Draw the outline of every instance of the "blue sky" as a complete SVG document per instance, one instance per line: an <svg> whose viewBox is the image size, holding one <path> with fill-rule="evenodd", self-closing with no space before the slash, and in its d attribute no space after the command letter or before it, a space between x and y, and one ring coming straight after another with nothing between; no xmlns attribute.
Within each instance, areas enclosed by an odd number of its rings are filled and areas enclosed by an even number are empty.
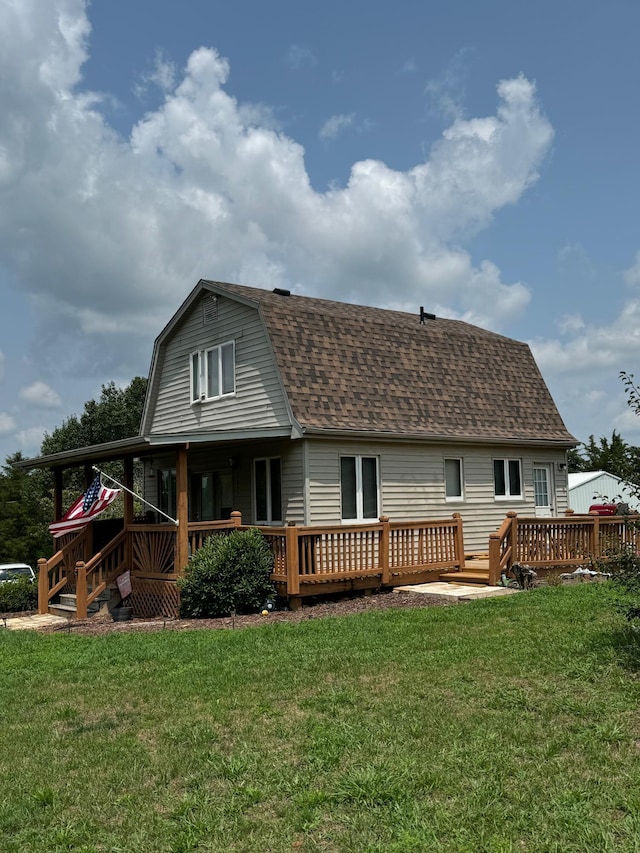
<svg viewBox="0 0 640 853"><path fill-rule="evenodd" d="M200 277L271 287L284 285L304 294L459 317L529 342L568 427L581 440L618 430L629 441L640 444L640 422L627 410L618 372L635 370L640 353L639 113L638 107L640 4L626 0L528 3L513 0L371 3L234 2L119 0L0 0L3 47L0 66L0 454L37 454L42 436L75 412L109 380L122 384L148 371L153 340ZM509 365L496 382L509 382Z"/></svg>

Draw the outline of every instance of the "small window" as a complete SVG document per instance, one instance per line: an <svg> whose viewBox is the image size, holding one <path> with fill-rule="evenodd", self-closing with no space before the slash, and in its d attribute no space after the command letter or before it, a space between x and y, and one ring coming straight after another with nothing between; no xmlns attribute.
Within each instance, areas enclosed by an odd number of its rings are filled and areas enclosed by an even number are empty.
<svg viewBox="0 0 640 853"><path fill-rule="evenodd" d="M376 520L379 516L379 500L378 461L377 457L355 456L343 456L340 461L341 469L341 516L343 520Z"/></svg>
<svg viewBox="0 0 640 853"><path fill-rule="evenodd" d="M445 496L447 500L463 500L463 479L462 460L455 458L448 458L444 460L445 474Z"/></svg>
<svg viewBox="0 0 640 853"><path fill-rule="evenodd" d="M498 499L507 499L509 498L522 499L522 488L521 465L520 460L512 459L494 459L494 485L495 497Z"/></svg>
<svg viewBox="0 0 640 853"><path fill-rule="evenodd" d="M280 457L254 460L254 488L256 523L270 524L282 522L282 499L281 462Z"/></svg>
<svg viewBox="0 0 640 853"><path fill-rule="evenodd" d="M191 387L191 402L197 402L216 399L235 393L235 343L231 341L207 350L203 350L192 353L190 365Z"/></svg>

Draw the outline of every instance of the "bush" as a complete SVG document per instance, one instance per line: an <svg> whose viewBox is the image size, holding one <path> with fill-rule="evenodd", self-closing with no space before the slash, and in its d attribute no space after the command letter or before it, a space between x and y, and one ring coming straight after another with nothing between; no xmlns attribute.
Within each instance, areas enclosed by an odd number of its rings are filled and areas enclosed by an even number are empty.
<svg viewBox="0 0 640 853"><path fill-rule="evenodd" d="M180 616L202 618L226 616L236 613L254 612L262 607L267 599L275 595L275 586L270 579L273 568L273 554L262 534L256 528L210 536L203 546L190 558L185 577L178 581L181 599Z"/></svg>
<svg viewBox="0 0 640 853"><path fill-rule="evenodd" d="M619 602L619 607L630 622L640 619L640 557L632 544L619 549L609 555L605 561L599 561L595 567L600 571L610 573L612 583L629 596L623 602Z"/></svg>
<svg viewBox="0 0 640 853"><path fill-rule="evenodd" d="M38 595L36 583L26 577L20 577L12 580L0 583L0 612L19 612L33 610L37 608L37 599Z"/></svg>

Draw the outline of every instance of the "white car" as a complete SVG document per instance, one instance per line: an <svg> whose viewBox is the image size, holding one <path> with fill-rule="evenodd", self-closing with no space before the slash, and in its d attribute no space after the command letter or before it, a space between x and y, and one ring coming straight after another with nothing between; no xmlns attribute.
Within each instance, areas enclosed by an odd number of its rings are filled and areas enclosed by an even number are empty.
<svg viewBox="0 0 640 853"><path fill-rule="evenodd" d="M35 581L36 577L34 570L29 565L22 563L10 563L6 564L0 564L0 583L13 580L22 577L27 577L30 581Z"/></svg>

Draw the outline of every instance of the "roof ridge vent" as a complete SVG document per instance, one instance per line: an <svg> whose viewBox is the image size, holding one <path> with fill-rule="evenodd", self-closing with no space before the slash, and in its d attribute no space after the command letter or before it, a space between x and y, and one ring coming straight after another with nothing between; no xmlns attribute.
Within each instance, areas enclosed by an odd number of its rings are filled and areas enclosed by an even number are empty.
<svg viewBox="0 0 640 853"><path fill-rule="evenodd" d="M282 296L290 296L291 294L290 290L288 289L278 288L274 288L273 291L274 294Z"/></svg>
<svg viewBox="0 0 640 853"><path fill-rule="evenodd" d="M436 320L436 315L432 313L425 312L423 306L420 306L420 324L424 324L426 320Z"/></svg>

